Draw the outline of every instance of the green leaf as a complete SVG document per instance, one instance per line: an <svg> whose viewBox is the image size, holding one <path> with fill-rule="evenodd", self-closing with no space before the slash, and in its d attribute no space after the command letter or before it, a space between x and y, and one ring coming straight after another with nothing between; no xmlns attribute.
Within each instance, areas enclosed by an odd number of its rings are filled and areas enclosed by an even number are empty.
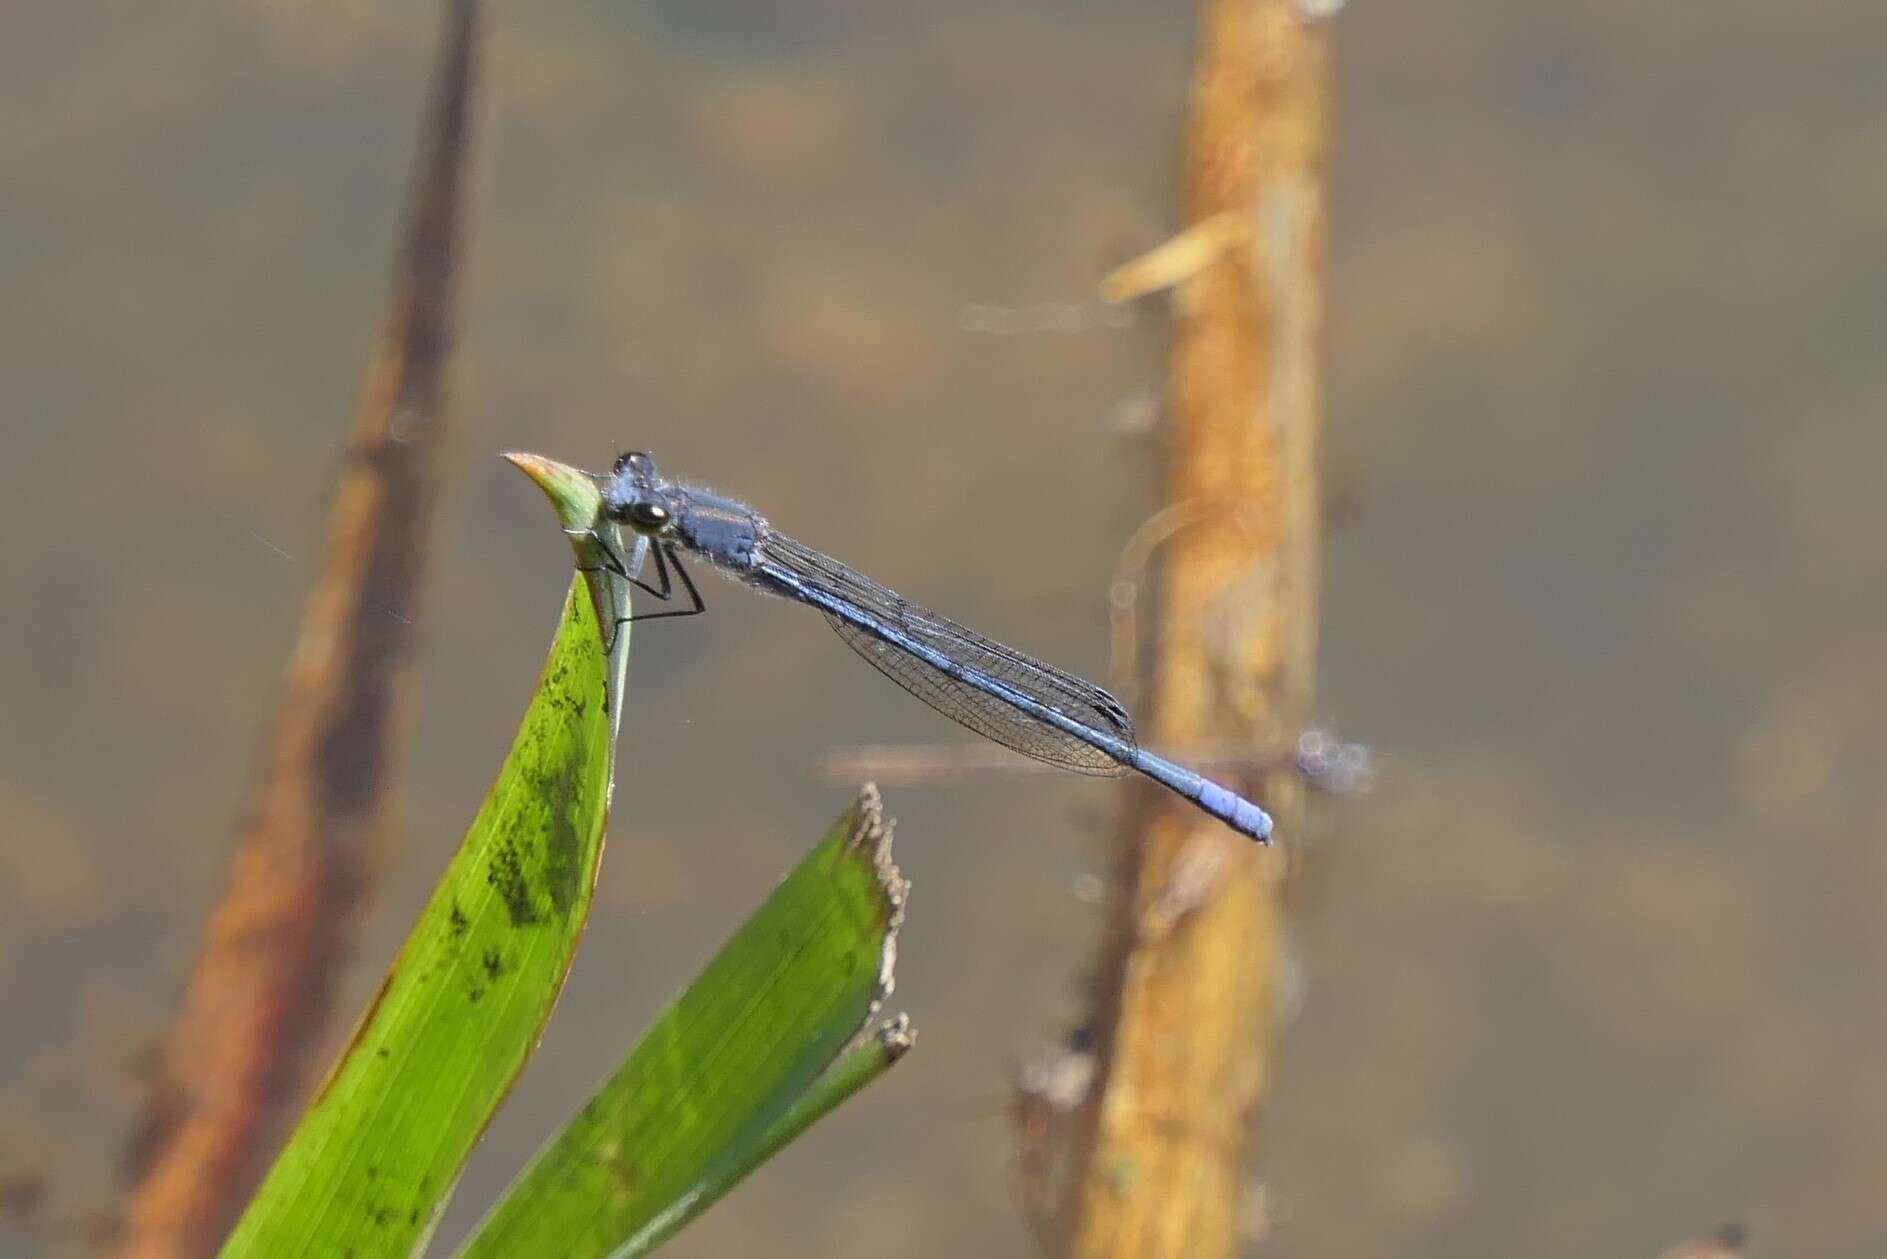
<svg viewBox="0 0 1887 1259"><path fill-rule="evenodd" d="M425 1242L470 1150L533 1050L563 982L586 920L603 843L629 638L614 625L627 596L622 582L599 569L598 492L586 474L532 456L511 457L551 497L586 572L573 582L540 684L496 781L375 999L222 1251L224 1257L404 1256Z"/></svg>
<svg viewBox="0 0 1887 1259"><path fill-rule="evenodd" d="M866 787L848 812L742 927L684 994L662 1015L616 1073L542 1150L461 1251L462 1259L548 1254L577 1259L638 1255L667 1238L793 1137L895 1061L909 1043L908 1025L901 1019L872 1031L869 1024L892 985L892 962L907 887L890 861L890 835L875 788Z"/></svg>
<svg viewBox="0 0 1887 1259"><path fill-rule="evenodd" d="M637 1259L650 1253L806 1129L894 1065L914 1045L915 1037L907 1016L901 1014L881 1024L871 1036L853 1042L758 1140L740 1143L701 1179L698 1190L684 1197L681 1210L663 1212L650 1221L611 1254L610 1259Z"/></svg>

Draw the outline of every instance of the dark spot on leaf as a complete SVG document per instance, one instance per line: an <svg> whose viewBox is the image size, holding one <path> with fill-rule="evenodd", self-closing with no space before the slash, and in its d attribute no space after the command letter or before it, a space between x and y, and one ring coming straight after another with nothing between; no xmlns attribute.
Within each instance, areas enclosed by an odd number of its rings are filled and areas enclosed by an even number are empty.
<svg viewBox="0 0 1887 1259"><path fill-rule="evenodd" d="M640 1177L639 1171L634 1162L616 1147L612 1147L614 1152L604 1154L598 1157L597 1161L609 1175L619 1193L629 1193L635 1190Z"/></svg>
<svg viewBox="0 0 1887 1259"><path fill-rule="evenodd" d="M490 948L484 952L482 960L483 966L488 978L495 981L504 973L503 959L500 950L496 948Z"/></svg>
<svg viewBox="0 0 1887 1259"><path fill-rule="evenodd" d="M505 902L513 927L520 927L540 922L541 918L532 901L529 883L525 876L521 857L515 840L508 838L493 857L487 873L487 882Z"/></svg>
<svg viewBox="0 0 1887 1259"><path fill-rule="evenodd" d="M549 811L550 832L546 839L546 882L552 903L560 917L569 917L581 895L583 878L583 840L576 822L581 811L580 787L575 774L561 774L550 778L541 785ZM573 726L570 732L574 737L571 755L574 764L580 766L588 761L588 752L582 726Z"/></svg>
<svg viewBox="0 0 1887 1259"><path fill-rule="evenodd" d="M467 995L470 1001L474 1004L479 1003L485 994L486 989L482 986L476 985L470 988Z"/></svg>
<svg viewBox="0 0 1887 1259"><path fill-rule="evenodd" d="M455 899L451 905L449 921L451 934L455 937L462 936L467 930L469 926L468 919Z"/></svg>

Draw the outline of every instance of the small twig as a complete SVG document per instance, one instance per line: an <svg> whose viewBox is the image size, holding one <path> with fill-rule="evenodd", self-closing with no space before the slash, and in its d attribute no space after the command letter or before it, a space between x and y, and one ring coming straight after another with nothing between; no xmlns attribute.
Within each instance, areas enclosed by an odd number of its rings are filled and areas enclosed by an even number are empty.
<svg viewBox="0 0 1887 1259"><path fill-rule="evenodd" d="M1109 302L1125 302L1182 285L1216 262L1227 250L1248 240L1252 231L1246 214L1230 209L1190 225L1147 252L1113 270L1101 281L1100 292Z"/></svg>
<svg viewBox="0 0 1887 1259"><path fill-rule="evenodd" d="M831 749L815 763L815 771L826 781L839 786L865 779L896 786L929 786L968 774L1031 775L1064 773L1061 769L987 742L968 743L855 745ZM1262 753L1246 745L1219 742L1153 746L1149 750L1212 774L1250 775L1283 772L1297 774L1308 786L1330 795L1366 794L1374 785L1374 755L1366 745L1343 741L1327 730L1314 728L1300 734L1293 749Z"/></svg>

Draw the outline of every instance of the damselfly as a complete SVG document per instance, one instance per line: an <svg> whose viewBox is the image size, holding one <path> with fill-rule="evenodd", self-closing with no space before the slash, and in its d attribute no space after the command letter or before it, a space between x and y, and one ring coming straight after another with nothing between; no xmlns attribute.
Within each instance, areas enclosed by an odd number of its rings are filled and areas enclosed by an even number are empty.
<svg viewBox="0 0 1887 1259"><path fill-rule="evenodd" d="M648 539L656 575L654 584L632 575L605 543L611 569L660 601L671 601L678 580L691 606L630 616L633 621L699 614L705 605L681 558L684 551L750 588L803 603L822 611L843 640L880 671L933 708L979 734L1029 757L1084 773L1109 776L1132 770L1144 774L1250 838L1268 842L1273 822L1262 808L1221 785L1137 746L1131 716L1109 692L985 637L913 603L849 567L775 530L758 512L740 502L663 478L649 454L636 451L619 457L608 477L600 477L604 516Z"/></svg>

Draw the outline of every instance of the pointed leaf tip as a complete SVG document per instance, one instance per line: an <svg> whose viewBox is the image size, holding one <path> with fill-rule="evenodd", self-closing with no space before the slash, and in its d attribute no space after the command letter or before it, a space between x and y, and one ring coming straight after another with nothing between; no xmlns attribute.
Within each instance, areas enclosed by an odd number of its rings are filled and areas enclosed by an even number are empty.
<svg viewBox="0 0 1887 1259"><path fill-rule="evenodd" d="M584 470L533 453L509 451L501 455L536 483L550 500L566 529L584 529L594 525L602 504L601 495L594 477Z"/></svg>

